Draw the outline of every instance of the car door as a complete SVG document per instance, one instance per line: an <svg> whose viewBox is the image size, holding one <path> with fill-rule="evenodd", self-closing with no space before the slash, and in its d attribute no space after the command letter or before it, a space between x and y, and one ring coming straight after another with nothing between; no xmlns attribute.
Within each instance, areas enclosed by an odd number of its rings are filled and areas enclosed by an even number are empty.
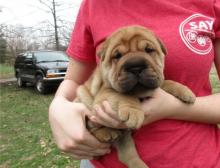
<svg viewBox="0 0 220 168"><path fill-rule="evenodd" d="M23 56L25 56L24 61L23 75L24 75L26 81L33 82L34 82L35 76L35 66L34 62L33 55L30 51L29 53L27 53Z"/></svg>
<svg viewBox="0 0 220 168"><path fill-rule="evenodd" d="M24 55L26 54L23 53L21 54L19 54L16 59L15 66L15 73L16 77L18 74L22 79L23 81L25 77L23 73L24 71L24 66L25 66L24 62L25 56Z"/></svg>

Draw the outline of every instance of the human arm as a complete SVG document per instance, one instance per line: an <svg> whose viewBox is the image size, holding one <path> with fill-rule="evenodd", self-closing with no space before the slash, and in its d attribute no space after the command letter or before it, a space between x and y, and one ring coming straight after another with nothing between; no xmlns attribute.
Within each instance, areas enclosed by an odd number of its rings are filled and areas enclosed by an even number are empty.
<svg viewBox="0 0 220 168"><path fill-rule="evenodd" d="M170 118L173 119L177 119L189 121L201 122L213 124L219 124L220 122L220 93L219 93L208 96L200 97L199 96L196 100L195 104L188 106L184 105L186 104L180 104L180 106L182 107L178 108L178 113L176 112L172 114L170 114ZM215 40L214 44L215 52L215 56L214 60L216 69L218 74L219 80L220 78L220 38L219 38Z"/></svg>
<svg viewBox="0 0 220 168"><path fill-rule="evenodd" d="M87 130L85 126L85 113L89 113L88 109L84 105L80 103L74 103L73 101L76 95L76 91L77 87L85 81L90 75L96 64L88 63L84 63L71 59L70 58L70 62L68 66L67 73L64 80L59 87L53 100L49 108L49 120L51 127L57 146L64 152L69 153L76 159L91 159L95 156L102 155L109 151L109 145L98 142Z"/></svg>
<svg viewBox="0 0 220 168"><path fill-rule="evenodd" d="M145 122L143 123L147 124L161 119L173 119L189 121L205 123L213 124L217 124L220 123L220 93L215 94L213 95L201 97L197 97L195 103L191 105L185 104L180 101L171 95L167 93L161 89L157 89L152 98L143 102L142 107L146 115Z"/></svg>
<svg viewBox="0 0 220 168"><path fill-rule="evenodd" d="M178 119L183 120L201 122L215 124L219 124L220 122L220 93L216 93L218 94L209 95L211 96L199 97L197 98L195 104L190 106L184 107L184 103L178 110L180 111L178 113L174 113L170 115L170 118L174 119ZM215 54L215 60L214 58L215 66L218 74L219 80L220 78L220 38L219 38L214 41Z"/></svg>

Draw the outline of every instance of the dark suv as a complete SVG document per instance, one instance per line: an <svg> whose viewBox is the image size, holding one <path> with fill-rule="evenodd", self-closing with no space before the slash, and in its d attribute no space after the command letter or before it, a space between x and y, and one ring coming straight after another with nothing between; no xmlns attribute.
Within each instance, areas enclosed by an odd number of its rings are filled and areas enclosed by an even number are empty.
<svg viewBox="0 0 220 168"><path fill-rule="evenodd" d="M49 87L54 86L58 86L62 80L63 80L66 73L67 67L69 60L68 56L63 52L57 51L28 51L17 56L14 67L15 71L15 75L17 79L17 85L20 87L26 86L26 82L31 83L35 85L38 92L42 93L46 93L47 92Z"/></svg>

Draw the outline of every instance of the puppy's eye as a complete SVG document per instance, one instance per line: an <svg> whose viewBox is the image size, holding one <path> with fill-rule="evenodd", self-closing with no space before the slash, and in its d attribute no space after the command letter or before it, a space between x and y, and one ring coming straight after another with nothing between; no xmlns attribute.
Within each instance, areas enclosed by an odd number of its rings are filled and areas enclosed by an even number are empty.
<svg viewBox="0 0 220 168"><path fill-rule="evenodd" d="M151 53L155 52L155 49L154 49L150 47L145 47L145 52L147 53Z"/></svg>
<svg viewBox="0 0 220 168"><path fill-rule="evenodd" d="M113 59L120 59L122 56L122 54L118 51L116 51L113 57Z"/></svg>

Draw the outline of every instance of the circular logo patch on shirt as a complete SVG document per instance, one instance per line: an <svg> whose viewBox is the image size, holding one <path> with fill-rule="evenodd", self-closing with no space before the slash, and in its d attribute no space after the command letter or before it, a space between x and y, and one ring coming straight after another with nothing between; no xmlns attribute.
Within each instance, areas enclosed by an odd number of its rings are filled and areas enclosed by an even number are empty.
<svg viewBox="0 0 220 168"><path fill-rule="evenodd" d="M194 14L183 21L180 25L179 30L181 37L181 38L187 47L192 51L198 54L203 55L208 54L211 50L213 46L212 44L212 40L211 40L214 36L215 35L213 29L213 27L214 19L200 14Z"/></svg>

